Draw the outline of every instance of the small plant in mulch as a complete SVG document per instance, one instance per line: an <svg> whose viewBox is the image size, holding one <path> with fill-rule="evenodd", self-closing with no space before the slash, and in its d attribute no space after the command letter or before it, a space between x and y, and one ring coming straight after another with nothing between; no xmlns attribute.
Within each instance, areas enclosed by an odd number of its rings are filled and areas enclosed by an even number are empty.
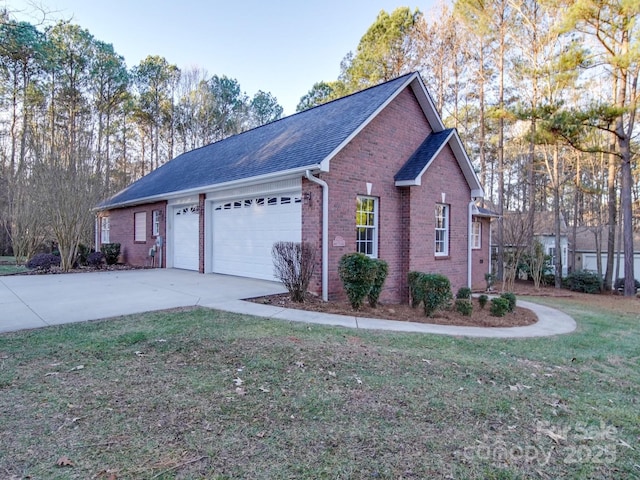
<svg viewBox="0 0 640 480"><path fill-rule="evenodd" d="M509 304L508 309L509 312L513 312L516 306L516 295L510 292L506 292L501 294L501 298L503 298L507 300L508 304Z"/></svg>
<svg viewBox="0 0 640 480"><path fill-rule="evenodd" d="M488 302L489 298L487 295L483 294L478 297L478 302L480 306L481 310L482 308L483 310Z"/></svg>
<svg viewBox="0 0 640 480"><path fill-rule="evenodd" d="M457 298L455 301L455 305L456 311L465 316L471 316L473 311L473 305L470 299L465 299Z"/></svg>
<svg viewBox="0 0 640 480"><path fill-rule="evenodd" d="M448 305L452 297L450 281L447 277L441 274L437 274L416 272L410 272L408 277L409 281L409 286L412 298L411 303L414 308L422 303L426 317L432 317L437 310L444 308Z"/></svg>
<svg viewBox="0 0 640 480"><path fill-rule="evenodd" d="M491 303L490 312L492 316L499 317L504 317L509 311L509 302L506 298L500 297L495 298L491 299Z"/></svg>

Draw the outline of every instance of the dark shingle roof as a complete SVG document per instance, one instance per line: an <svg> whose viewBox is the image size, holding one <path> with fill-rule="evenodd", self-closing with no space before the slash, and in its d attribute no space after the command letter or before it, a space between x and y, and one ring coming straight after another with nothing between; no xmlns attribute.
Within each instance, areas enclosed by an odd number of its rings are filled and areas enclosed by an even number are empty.
<svg viewBox="0 0 640 480"><path fill-rule="evenodd" d="M415 74L408 74L401 77L357 93L285 118L183 154L173 159L100 204L98 209L131 204L142 200L184 191L191 191L232 181L318 165L350 136Z"/></svg>
<svg viewBox="0 0 640 480"><path fill-rule="evenodd" d="M411 156L395 176L395 181L410 181L416 179L420 175L451 136L453 129L446 129L440 132L431 133Z"/></svg>

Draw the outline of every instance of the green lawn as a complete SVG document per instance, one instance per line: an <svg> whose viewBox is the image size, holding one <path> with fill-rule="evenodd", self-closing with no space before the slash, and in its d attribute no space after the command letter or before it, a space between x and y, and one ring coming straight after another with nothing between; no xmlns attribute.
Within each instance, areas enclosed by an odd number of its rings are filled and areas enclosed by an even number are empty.
<svg viewBox="0 0 640 480"><path fill-rule="evenodd" d="M267 320L202 309L147 314L0 336L0 478L50 479L281 479L566 478L640 478L640 339L637 314L613 314L561 300L543 300L571 314L580 324L577 333L531 340L470 339L431 335L382 333Z"/></svg>
<svg viewBox="0 0 640 480"><path fill-rule="evenodd" d="M16 265L15 261L15 257L11 256L0 256L0 276L4 275L8 275L16 273L21 273L27 271L26 267L22 265Z"/></svg>

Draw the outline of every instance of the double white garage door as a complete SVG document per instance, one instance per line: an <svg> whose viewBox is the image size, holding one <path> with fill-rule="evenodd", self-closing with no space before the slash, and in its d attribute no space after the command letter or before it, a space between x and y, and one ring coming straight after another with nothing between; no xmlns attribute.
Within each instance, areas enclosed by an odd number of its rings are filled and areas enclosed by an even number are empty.
<svg viewBox="0 0 640 480"><path fill-rule="evenodd" d="M272 245L278 241L301 242L301 196L299 191L271 195L255 196L213 202L210 218L205 218L205 229L209 229L211 251L206 251L205 255L211 255L211 270L215 273L235 275L270 280L274 279L274 270L272 256ZM199 234L199 212L197 206L174 208L174 267L194 270L198 270Z"/></svg>

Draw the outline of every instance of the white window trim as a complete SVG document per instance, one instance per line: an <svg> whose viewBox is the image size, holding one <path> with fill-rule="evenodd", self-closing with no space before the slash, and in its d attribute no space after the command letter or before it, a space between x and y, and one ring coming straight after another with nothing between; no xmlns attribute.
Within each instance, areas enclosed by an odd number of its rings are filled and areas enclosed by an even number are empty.
<svg viewBox="0 0 640 480"><path fill-rule="evenodd" d="M143 211L139 212L134 212L134 242L146 242L146 221L147 211Z"/></svg>
<svg viewBox="0 0 640 480"><path fill-rule="evenodd" d="M372 239L372 250L371 254L366 254L372 258L378 258L378 198L376 197L358 195L356 199L356 251L359 252L360 243L365 243L363 242L359 242L357 238L357 230L360 228L365 228L373 230ZM358 224L358 199L365 200L373 200L373 216L374 220L373 225L362 225Z"/></svg>
<svg viewBox="0 0 640 480"><path fill-rule="evenodd" d="M482 239L482 226L481 222L477 221L472 221L472 249L481 249L482 242L481 237Z"/></svg>
<svg viewBox="0 0 640 480"><path fill-rule="evenodd" d="M152 215L152 235L156 237L160 235L160 210L153 210Z"/></svg>
<svg viewBox="0 0 640 480"><path fill-rule="evenodd" d="M435 215L436 225L434 233L434 252L436 257L445 257L449 256L449 246L450 224L450 207L448 204L436 203ZM438 213L439 207L443 207L443 217L445 225L444 228L438 228L437 226L439 217ZM437 232L444 232L443 247L442 251L438 251L438 245Z"/></svg>
<svg viewBox="0 0 640 480"><path fill-rule="evenodd" d="M109 217L101 217L101 234L100 238L102 244L109 243L110 243L110 222Z"/></svg>

